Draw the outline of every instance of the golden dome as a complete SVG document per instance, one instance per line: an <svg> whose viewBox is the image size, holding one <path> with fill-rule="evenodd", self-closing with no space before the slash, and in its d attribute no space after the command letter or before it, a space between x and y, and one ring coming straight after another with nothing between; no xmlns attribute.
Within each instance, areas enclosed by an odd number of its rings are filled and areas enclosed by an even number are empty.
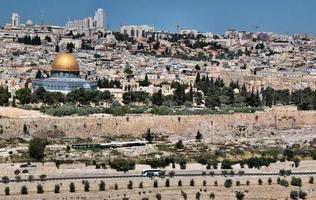
<svg viewBox="0 0 316 200"><path fill-rule="evenodd" d="M77 61L73 55L66 53L62 53L58 55L57 56L53 62L52 64L51 71L72 72L78 72L80 71L78 62Z"/></svg>

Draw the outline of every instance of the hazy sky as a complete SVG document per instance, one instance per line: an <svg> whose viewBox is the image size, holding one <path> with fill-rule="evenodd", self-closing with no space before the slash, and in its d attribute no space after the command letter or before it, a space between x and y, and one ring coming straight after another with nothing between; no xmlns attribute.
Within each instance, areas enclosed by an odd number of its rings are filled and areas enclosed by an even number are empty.
<svg viewBox="0 0 316 200"><path fill-rule="evenodd" d="M9 21L12 12L17 12L21 15L23 24L28 18L36 23L40 23L41 19L41 10L44 14L44 21L49 24L64 25L68 19L80 19L89 16L94 16L95 11L98 7L105 9L107 16L107 23L112 30L118 30L121 25L126 24L146 24L153 25L158 30L163 30L176 31L177 25L186 29L195 29L204 32L212 32L222 34L225 30L234 28L240 30L255 31L255 26L259 26L259 31L270 31L284 34L288 33L291 34L301 32L316 34L316 0L0 0L0 24L3 25Z"/></svg>

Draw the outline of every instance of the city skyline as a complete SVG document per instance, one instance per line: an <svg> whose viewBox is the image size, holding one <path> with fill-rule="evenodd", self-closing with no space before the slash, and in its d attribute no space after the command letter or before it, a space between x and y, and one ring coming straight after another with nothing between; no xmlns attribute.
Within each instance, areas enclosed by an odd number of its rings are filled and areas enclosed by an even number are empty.
<svg viewBox="0 0 316 200"><path fill-rule="evenodd" d="M287 3L268 0L264 2L258 2L254 3L250 0L246 0L234 1L230 0L223 2L216 0L209 1L205 0L192 1L185 1L175 0L171 2L164 0L157 2L153 6L144 0L139 0L131 2L126 2L122 0L114 1L109 0L107 1L96 0L90 1L79 1L70 0L65 2L60 0L56 0L52 2L45 2L38 0L29 0L26 2L4 0L0 2L0 24L3 26L10 21L11 14L16 11L21 17L21 23L25 23L30 18L36 25L41 23L42 13L44 16L44 23L47 24L64 26L68 20L68 16L72 20L92 16L98 8L104 9L106 14L106 21L111 30L118 31L121 25L140 25L145 24L153 26L158 30L163 30L173 32L177 31L177 24L182 29L195 29L202 32L211 32L221 34L229 29L233 29L249 31L273 32L281 34L310 33L316 35L316 26L313 20L316 19L316 14L312 8L316 7L316 2L309 0L305 0L305 3L299 3L294 0L287 1Z"/></svg>

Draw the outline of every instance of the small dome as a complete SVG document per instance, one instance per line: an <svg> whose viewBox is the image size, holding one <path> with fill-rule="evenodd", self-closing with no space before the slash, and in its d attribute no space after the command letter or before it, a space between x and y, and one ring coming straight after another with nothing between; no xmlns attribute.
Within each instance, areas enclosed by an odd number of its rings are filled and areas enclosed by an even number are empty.
<svg viewBox="0 0 316 200"><path fill-rule="evenodd" d="M233 90L235 94L239 94L240 92L238 88L236 88Z"/></svg>
<svg viewBox="0 0 316 200"><path fill-rule="evenodd" d="M57 56L53 62L52 64L51 71L68 72L78 72L80 71L78 62L77 61L73 55L66 53L62 53L58 55Z"/></svg>
<svg viewBox="0 0 316 200"><path fill-rule="evenodd" d="M33 26L33 22L31 20L27 20L26 25L29 26Z"/></svg>

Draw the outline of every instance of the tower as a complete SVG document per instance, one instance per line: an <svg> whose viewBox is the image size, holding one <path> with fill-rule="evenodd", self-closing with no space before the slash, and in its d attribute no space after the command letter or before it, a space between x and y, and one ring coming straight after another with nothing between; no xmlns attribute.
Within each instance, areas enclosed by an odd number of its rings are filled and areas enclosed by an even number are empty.
<svg viewBox="0 0 316 200"><path fill-rule="evenodd" d="M96 11L94 19L96 22L96 28L104 28L105 26L105 14L103 9L100 8Z"/></svg>
<svg viewBox="0 0 316 200"><path fill-rule="evenodd" d="M19 27L20 25L20 17L18 13L12 13L11 22L11 26L14 27Z"/></svg>

